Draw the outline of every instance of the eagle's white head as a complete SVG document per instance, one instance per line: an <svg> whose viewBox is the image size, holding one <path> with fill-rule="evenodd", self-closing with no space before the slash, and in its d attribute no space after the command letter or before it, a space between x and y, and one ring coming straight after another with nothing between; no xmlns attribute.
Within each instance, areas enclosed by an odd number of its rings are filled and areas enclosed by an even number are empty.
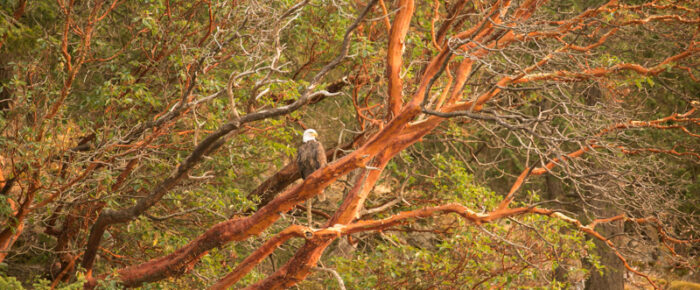
<svg viewBox="0 0 700 290"><path fill-rule="evenodd" d="M308 129L304 131L303 136L303 142L305 143L312 140L317 140L315 139L318 135L318 133L313 129Z"/></svg>

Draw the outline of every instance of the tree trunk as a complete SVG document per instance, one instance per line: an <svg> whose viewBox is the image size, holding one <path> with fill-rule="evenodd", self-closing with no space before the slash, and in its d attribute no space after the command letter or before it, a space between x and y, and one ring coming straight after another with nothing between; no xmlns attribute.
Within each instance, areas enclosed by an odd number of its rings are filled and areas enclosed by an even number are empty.
<svg viewBox="0 0 700 290"><path fill-rule="evenodd" d="M586 265L591 276L585 281L585 290L597 290L601 289L612 290L624 290L624 274L626 270L622 262L610 248L606 243L598 239L593 238L596 247L594 251L600 260L600 265L605 266L602 270L602 274L591 264L584 260L584 265ZM619 223L611 223L609 224L602 224L597 227L599 233L606 237L613 237L624 231L623 225ZM596 216L603 217L615 216L617 214L614 210L610 209L608 205L598 202L597 207L601 209L596 212ZM612 238L613 243L616 243L615 238Z"/></svg>

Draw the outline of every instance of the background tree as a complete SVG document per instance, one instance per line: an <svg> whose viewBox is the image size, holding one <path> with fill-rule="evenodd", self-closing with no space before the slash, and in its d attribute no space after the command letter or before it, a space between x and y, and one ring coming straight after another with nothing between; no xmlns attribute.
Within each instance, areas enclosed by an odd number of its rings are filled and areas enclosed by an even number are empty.
<svg viewBox="0 0 700 290"><path fill-rule="evenodd" d="M138 286L151 281L175 287L230 286L266 289L321 284L354 287L457 287L572 285L622 287L623 281L660 287L671 280L692 279L697 268L698 176L700 159L697 67L699 8L695 1L392 1L145 1L21 1L1 1L0 116L1 176L0 283L55 287L62 284ZM303 129L315 127L327 149L329 165L301 182L293 158ZM307 228L303 202L326 190L329 200L314 208L316 225Z"/></svg>

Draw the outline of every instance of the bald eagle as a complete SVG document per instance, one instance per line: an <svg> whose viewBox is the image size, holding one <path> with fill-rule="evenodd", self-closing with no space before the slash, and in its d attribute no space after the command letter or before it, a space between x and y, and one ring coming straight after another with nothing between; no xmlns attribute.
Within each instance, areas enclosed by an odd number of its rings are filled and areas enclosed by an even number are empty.
<svg viewBox="0 0 700 290"><path fill-rule="evenodd" d="M320 168L325 166L327 163L324 147L316 138L319 134L313 129L306 129L303 134L303 143L298 148L296 161L300 172L303 179L305 179L315 171ZM325 200L325 196L322 192L318 197L321 201Z"/></svg>

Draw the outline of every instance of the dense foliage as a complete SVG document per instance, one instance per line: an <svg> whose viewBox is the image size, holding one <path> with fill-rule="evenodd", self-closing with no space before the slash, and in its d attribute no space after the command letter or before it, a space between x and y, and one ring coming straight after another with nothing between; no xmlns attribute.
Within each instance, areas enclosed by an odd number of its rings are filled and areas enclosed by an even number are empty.
<svg viewBox="0 0 700 290"><path fill-rule="evenodd" d="M340 1L148 1L0 0L0 288L61 288L142 286L157 289L248 286L267 289L297 285L302 288L505 288L517 286L567 288L606 284L613 290L625 283L661 287L675 280L697 280L700 171L700 85L698 80L700 5L695 1ZM315 128L327 150L329 165L302 182L293 162L305 128ZM323 190L329 199L322 202L313 198Z"/></svg>

